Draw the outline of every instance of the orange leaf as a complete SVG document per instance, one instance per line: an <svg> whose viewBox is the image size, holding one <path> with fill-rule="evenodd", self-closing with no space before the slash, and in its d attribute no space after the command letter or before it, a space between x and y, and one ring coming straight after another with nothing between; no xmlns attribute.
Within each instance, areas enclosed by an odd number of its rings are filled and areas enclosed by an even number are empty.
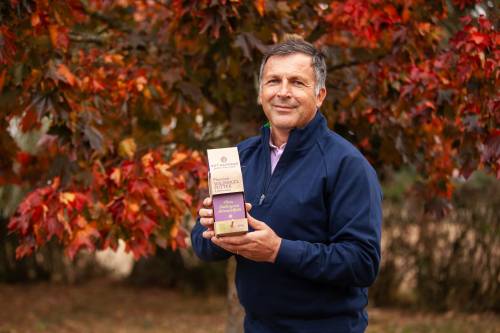
<svg viewBox="0 0 500 333"><path fill-rule="evenodd" d="M114 168L110 176L110 179L118 186L120 186L121 182L121 170L118 168Z"/></svg>
<svg viewBox="0 0 500 333"><path fill-rule="evenodd" d="M60 26L53 24L52 24L48 26L50 38L52 44L55 48L62 49L65 51L68 49L69 43L69 36L68 38L69 29L66 27Z"/></svg>
<svg viewBox="0 0 500 333"><path fill-rule="evenodd" d="M76 232L67 249L67 253L70 258L73 259L77 252L82 248L86 248L91 251L95 250L94 239L99 238L100 236L96 228L95 223L88 223L81 228L81 229ZM82 226L84 218L83 217L78 220L78 225Z"/></svg>
<svg viewBox="0 0 500 333"><path fill-rule="evenodd" d="M175 151L169 163L169 166L172 167L182 162L186 159L188 158L188 154L184 152Z"/></svg>
<svg viewBox="0 0 500 333"><path fill-rule="evenodd" d="M255 6L261 17L262 15L263 17L265 10L265 0L255 0L254 3Z"/></svg>
<svg viewBox="0 0 500 333"><path fill-rule="evenodd" d="M34 12L31 17L31 23L33 27L35 27L39 25L41 21L40 18L39 14L38 12Z"/></svg>
<svg viewBox="0 0 500 333"><path fill-rule="evenodd" d="M75 199L75 194L70 192L61 192L59 196L60 202L64 204L64 205L68 205L68 204L73 202Z"/></svg>
<svg viewBox="0 0 500 333"><path fill-rule="evenodd" d="M120 156L127 158L132 159L136 151L137 147L134 138L129 138L122 140L119 145L118 151Z"/></svg>
<svg viewBox="0 0 500 333"><path fill-rule="evenodd" d="M489 37L487 34L479 33L472 33L470 39L477 45L488 45L489 41Z"/></svg>
<svg viewBox="0 0 500 333"><path fill-rule="evenodd" d="M66 65L62 64L60 64L57 69L57 73L63 78L63 80L71 86L75 86L74 85L76 82L76 78Z"/></svg>

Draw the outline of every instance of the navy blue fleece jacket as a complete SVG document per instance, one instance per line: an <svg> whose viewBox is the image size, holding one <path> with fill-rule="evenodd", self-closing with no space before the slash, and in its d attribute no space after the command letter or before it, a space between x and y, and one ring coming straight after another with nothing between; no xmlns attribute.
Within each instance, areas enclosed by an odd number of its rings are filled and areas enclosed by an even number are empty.
<svg viewBox="0 0 500 333"><path fill-rule="evenodd" d="M263 126L262 135L245 140L238 145L245 190L245 200L253 205L250 215L266 223L283 239L275 263L258 263L237 255L236 285L241 303L246 310L245 329L246 333L289 332L319 333L338 332L363 332L367 325L367 289L375 280L379 267L382 212L381 207L382 195L375 171L357 149L340 136L328 129L324 116L318 111L315 117L305 128L292 130L283 154L271 176L269 139L270 129ZM198 221L191 234L193 249L201 259L209 261L229 258L232 254L218 247L202 237L203 228Z"/></svg>

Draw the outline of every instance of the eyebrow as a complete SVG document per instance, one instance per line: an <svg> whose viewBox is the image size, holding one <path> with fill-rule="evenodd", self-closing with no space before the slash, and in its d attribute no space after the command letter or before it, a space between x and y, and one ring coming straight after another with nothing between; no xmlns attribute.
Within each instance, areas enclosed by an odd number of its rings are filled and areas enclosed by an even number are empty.
<svg viewBox="0 0 500 333"><path fill-rule="evenodd" d="M294 76L286 77L290 80L298 80L302 81L307 82L307 80L305 77L298 75L292 75ZM281 76L283 75L274 74L270 74L265 77L266 81L270 79L279 78L283 77Z"/></svg>

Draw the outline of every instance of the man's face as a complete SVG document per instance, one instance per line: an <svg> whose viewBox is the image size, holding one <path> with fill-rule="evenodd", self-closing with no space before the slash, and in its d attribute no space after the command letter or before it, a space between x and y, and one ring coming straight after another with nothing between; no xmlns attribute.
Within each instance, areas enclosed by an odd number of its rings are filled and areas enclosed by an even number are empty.
<svg viewBox="0 0 500 333"><path fill-rule="evenodd" d="M267 61L263 70L260 93L258 99L272 127L278 130L290 130L296 127L302 128L314 118L316 111L321 105L326 95L326 91L323 87L317 95L315 93L315 76L312 64L312 57L301 53L271 56Z"/></svg>

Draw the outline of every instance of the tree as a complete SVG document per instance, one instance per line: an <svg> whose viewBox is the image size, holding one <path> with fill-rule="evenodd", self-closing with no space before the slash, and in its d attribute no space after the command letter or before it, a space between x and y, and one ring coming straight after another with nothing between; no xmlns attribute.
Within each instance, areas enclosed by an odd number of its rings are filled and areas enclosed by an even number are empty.
<svg viewBox="0 0 500 333"><path fill-rule="evenodd" d="M447 210L454 176L468 176L478 168L500 175L499 82L499 35L493 23L496 15L486 2L474 0L433 1L415 0L280 1L136 0L11 0L0 5L0 72L1 138L0 187L12 183L29 191L10 221L9 229L19 235L18 258L27 255L53 237L60 239L71 257L81 248L113 248L121 237L136 257L152 254L156 246L184 246L180 220L186 211L196 212L205 185L206 169L201 152L208 146L231 143L254 132L263 118L255 102L259 59L266 46L277 41L284 32L297 33L324 49L329 58L328 96L324 110L332 127L355 143L382 173L382 166L397 168L410 163L419 171L429 211L442 215ZM43 123L48 125L31 151L22 150L14 139L17 135L43 128Z"/></svg>

